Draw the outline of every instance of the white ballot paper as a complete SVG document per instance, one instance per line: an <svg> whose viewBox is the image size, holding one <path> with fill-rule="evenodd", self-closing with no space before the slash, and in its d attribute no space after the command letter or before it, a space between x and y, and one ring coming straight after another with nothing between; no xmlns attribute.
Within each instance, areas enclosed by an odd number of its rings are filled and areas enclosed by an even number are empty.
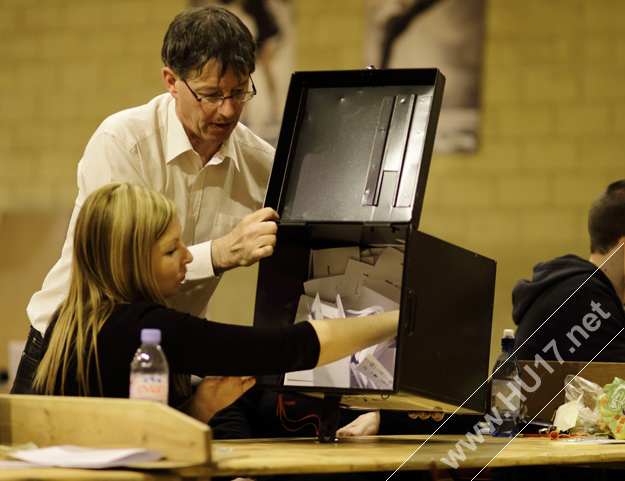
<svg viewBox="0 0 625 481"><path fill-rule="evenodd" d="M358 247L348 247L312 251L311 262L313 277L304 283L305 294L300 297L295 322L314 319L340 319L348 317L361 317L399 309L404 253L392 247L362 249ZM284 384L294 386L332 387L389 390L393 389L393 377L396 352L396 339L391 339L333 363L306 371L286 373Z"/></svg>
<svg viewBox="0 0 625 481"><path fill-rule="evenodd" d="M6 460L0 459L0 470L5 469L18 469L38 467L43 467L39 466L33 464L22 461Z"/></svg>
<svg viewBox="0 0 625 481"><path fill-rule="evenodd" d="M360 260L360 249L357 245L352 247L348 247L314 250L312 253L313 278L316 279L344 274L347 263L351 259Z"/></svg>
<svg viewBox="0 0 625 481"><path fill-rule="evenodd" d="M157 461L163 457L162 453L155 450L138 448L120 449L100 449L83 447L71 445L63 445L36 449L12 452L11 456L17 459L40 466L74 468L98 469L105 468L127 466L141 463Z"/></svg>

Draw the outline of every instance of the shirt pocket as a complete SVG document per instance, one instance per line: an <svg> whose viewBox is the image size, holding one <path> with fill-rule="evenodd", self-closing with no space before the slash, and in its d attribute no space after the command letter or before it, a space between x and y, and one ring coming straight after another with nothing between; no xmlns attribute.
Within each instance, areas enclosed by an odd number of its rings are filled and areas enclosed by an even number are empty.
<svg viewBox="0 0 625 481"><path fill-rule="evenodd" d="M218 212L215 217L213 228L213 238L221 237L229 233L242 221L242 217L238 217L232 216Z"/></svg>

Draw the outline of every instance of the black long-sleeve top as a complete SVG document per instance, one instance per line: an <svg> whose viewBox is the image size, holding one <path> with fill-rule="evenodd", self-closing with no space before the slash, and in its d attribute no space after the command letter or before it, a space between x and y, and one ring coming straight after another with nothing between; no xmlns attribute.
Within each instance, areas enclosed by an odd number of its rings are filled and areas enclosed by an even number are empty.
<svg viewBox="0 0 625 481"><path fill-rule="evenodd" d="M229 376L274 374L313 368L318 362L320 347L318 338L312 324L305 322L284 326L267 328L231 325L208 321L149 301L118 306L104 324L97 338L98 356L104 397L129 397L130 364L136 351L140 345L140 333L143 328L160 328L162 335L161 344L170 368L170 374L192 374L202 377L209 375ZM73 370L69 371L64 388L64 395L78 395L78 388ZM93 396L99 393L96 373L92 364L90 375L90 389ZM55 325L54 319L45 333L44 353L48 346L50 337ZM57 394L61 393L61 383L57 381ZM177 403L170 396L170 404Z"/></svg>

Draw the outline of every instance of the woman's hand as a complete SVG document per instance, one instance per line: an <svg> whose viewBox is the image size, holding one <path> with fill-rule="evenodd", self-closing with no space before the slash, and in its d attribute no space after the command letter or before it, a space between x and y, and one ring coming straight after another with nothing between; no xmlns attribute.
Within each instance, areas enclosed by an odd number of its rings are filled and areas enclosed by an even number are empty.
<svg viewBox="0 0 625 481"><path fill-rule="evenodd" d="M241 395L254 386L256 382L255 378L247 376L219 377L213 376L207 376L200 382L194 395L178 409L203 422L208 422L214 415L218 411L228 406L238 399Z"/></svg>
<svg viewBox="0 0 625 481"><path fill-rule="evenodd" d="M377 410L373 412L369 412L361 415L352 422L336 431L337 436L359 436L374 435L378 434L380 425L380 414Z"/></svg>

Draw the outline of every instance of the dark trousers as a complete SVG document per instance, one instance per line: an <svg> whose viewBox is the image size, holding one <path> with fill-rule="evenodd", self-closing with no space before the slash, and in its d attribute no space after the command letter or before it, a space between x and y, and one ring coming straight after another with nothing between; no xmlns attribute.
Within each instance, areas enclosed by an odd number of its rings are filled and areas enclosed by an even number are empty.
<svg viewBox="0 0 625 481"><path fill-rule="evenodd" d="M11 394L36 394L31 386L38 366L41 360L42 356L43 337L39 331L31 327L27 340L26 345L19 364L13 386L12 385Z"/></svg>

